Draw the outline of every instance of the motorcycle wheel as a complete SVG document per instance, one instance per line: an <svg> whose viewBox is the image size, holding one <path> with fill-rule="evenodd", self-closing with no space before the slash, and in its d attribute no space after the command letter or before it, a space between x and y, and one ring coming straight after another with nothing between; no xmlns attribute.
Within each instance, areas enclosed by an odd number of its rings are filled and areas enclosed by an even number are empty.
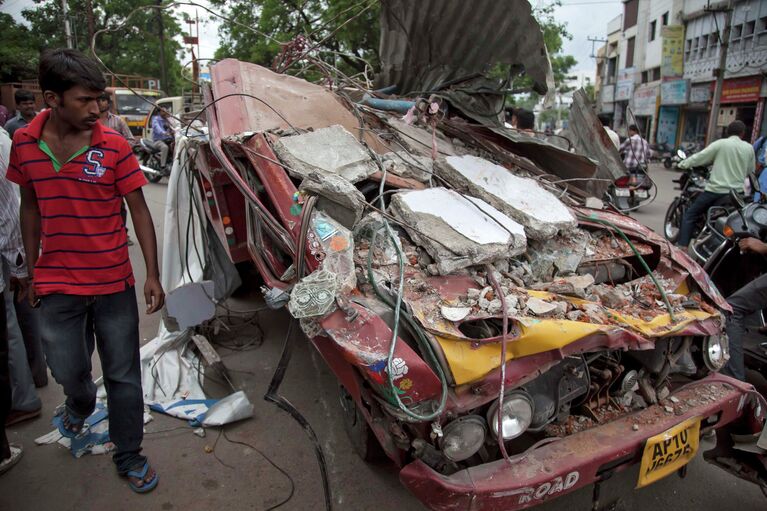
<svg viewBox="0 0 767 511"><path fill-rule="evenodd" d="M342 385L339 385L339 398L343 415L344 429L349 439L356 454L365 462L374 462L382 459L384 455L383 450L378 440L366 420L364 416L360 411L354 399Z"/></svg>
<svg viewBox="0 0 767 511"><path fill-rule="evenodd" d="M141 152L136 155L139 162L143 166L150 168L155 168L160 166L155 163L159 163L157 160L150 157L145 153ZM162 174L156 174L142 171L146 179L151 183L158 183L163 178Z"/></svg>
<svg viewBox="0 0 767 511"><path fill-rule="evenodd" d="M666 169L671 169L672 167L672 162L671 158L668 158L668 157L663 160L663 164Z"/></svg>
<svg viewBox="0 0 767 511"><path fill-rule="evenodd" d="M682 220L684 213L684 206L679 198L675 198L667 210L664 220L664 235L667 240L673 243L677 241Z"/></svg>

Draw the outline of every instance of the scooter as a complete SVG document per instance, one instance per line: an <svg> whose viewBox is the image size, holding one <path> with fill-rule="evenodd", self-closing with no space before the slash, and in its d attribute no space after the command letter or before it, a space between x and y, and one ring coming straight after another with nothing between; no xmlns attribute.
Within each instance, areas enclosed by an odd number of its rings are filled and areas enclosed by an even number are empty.
<svg viewBox="0 0 767 511"><path fill-rule="evenodd" d="M606 193L607 199L614 207L623 213L634 211L654 200L657 195L657 187L647 173L645 168L640 167L626 175L620 177L615 180L608 189Z"/></svg>
<svg viewBox="0 0 767 511"><path fill-rule="evenodd" d="M168 161L164 167L161 165L160 150L150 140L141 138L139 143L134 146L133 151L139 162L142 171L147 180L152 183L158 183L164 177L169 177L171 170L171 163L173 152L173 145L171 144L169 148L169 152Z"/></svg>
<svg viewBox="0 0 767 511"><path fill-rule="evenodd" d="M763 196L759 202L743 204L741 208L729 214L724 222L723 232L724 239L708 259L704 267L711 279L723 296L728 297L745 285L762 275L767 269L767 259L763 256L750 252L741 252L738 246L741 239L753 237L763 240L767 240L767 205ZM758 334L755 327L753 333L743 340L745 366L758 371L767 376L767 338ZM762 311L750 320L752 325L760 328L767 325L767 311ZM759 191L756 179L752 179L753 189Z"/></svg>

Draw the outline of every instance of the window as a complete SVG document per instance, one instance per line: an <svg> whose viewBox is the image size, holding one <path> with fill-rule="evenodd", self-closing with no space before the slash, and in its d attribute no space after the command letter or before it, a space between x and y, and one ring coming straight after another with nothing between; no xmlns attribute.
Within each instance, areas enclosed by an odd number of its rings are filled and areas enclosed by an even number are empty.
<svg viewBox="0 0 767 511"><path fill-rule="evenodd" d="M642 71L641 74L641 83L643 84L648 82L648 71Z"/></svg>
<svg viewBox="0 0 767 511"><path fill-rule="evenodd" d="M650 24L649 29L649 41L654 41L656 37L656 30L657 22L653 20Z"/></svg>
<svg viewBox="0 0 767 511"><path fill-rule="evenodd" d="M662 26L667 26L669 22L669 13L668 11L662 15L661 27Z"/></svg>
<svg viewBox="0 0 767 511"><path fill-rule="evenodd" d="M624 24L623 29L625 30L634 26L637 24L638 12L638 6L639 0L629 0L624 3Z"/></svg>
<svg viewBox="0 0 767 511"><path fill-rule="evenodd" d="M633 61L634 57L635 37L632 37L627 40L626 58L626 62L625 67L628 68L633 67L634 63Z"/></svg>
<svg viewBox="0 0 767 511"><path fill-rule="evenodd" d="M661 79L661 68L659 67L657 67L652 70L652 79L653 81L657 81Z"/></svg>

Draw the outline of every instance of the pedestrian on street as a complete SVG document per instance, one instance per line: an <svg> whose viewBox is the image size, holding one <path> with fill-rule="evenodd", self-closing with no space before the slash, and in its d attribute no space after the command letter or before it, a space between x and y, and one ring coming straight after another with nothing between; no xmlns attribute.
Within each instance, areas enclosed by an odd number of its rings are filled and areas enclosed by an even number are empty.
<svg viewBox="0 0 767 511"><path fill-rule="evenodd" d="M686 249L690 242L694 228L699 218L707 212L710 207L729 195L730 191L734 190L743 191L744 182L749 173L755 171L755 156L753 147L742 139L746 132L746 125L741 121L733 121L727 128L726 133L727 137L713 142L703 150L680 162L677 167L684 170L692 167L709 165L713 162L712 168L703 192L694 201L685 212L681 224L677 245Z"/></svg>
<svg viewBox="0 0 767 511"><path fill-rule="evenodd" d="M98 99L99 113L99 119L102 124L108 128L116 132L125 138L132 147L135 145L136 141L131 132L126 122L120 117L111 112L112 102L108 93L104 92ZM121 208L121 216L126 229L127 242L130 247L134 244L128 232L127 221L127 210L123 201Z"/></svg>
<svg viewBox="0 0 767 511"><path fill-rule="evenodd" d="M13 138L15 131L28 125L34 118L37 114L35 106L35 101L34 94L28 90L20 89L14 92L14 97L17 111L16 116L6 122L4 126L10 137Z"/></svg>
<svg viewBox="0 0 767 511"><path fill-rule="evenodd" d="M0 301L0 475L11 469L21 458L23 451L20 445L9 443L6 433L6 423L12 408L12 391L10 373L8 335L6 316L6 303L4 299ZM6 222L3 218L0 222L0 260L8 266L10 275L15 279L23 297L27 289L27 274L23 257L19 258L23 252L22 239L18 222ZM10 283L5 276L5 272L0 272L0 292L4 293ZM0 179L5 183L5 178L0 175Z"/></svg>
<svg viewBox="0 0 767 511"><path fill-rule="evenodd" d="M726 330L729 342L730 359L727 365L723 368L722 372L745 382L745 372L743 346L743 341L746 331L746 319L754 313L767 307L767 274L759 277L738 290L727 299L733 310L727 322ZM739 247L742 252L752 252L767 257L767 244L755 238L747 238L739 241Z"/></svg>
<svg viewBox="0 0 767 511"><path fill-rule="evenodd" d="M4 282L8 283L2 293L2 299L4 303L7 336L10 378L12 393L12 408L4 425L9 426L40 416L42 408L42 402L38 396L28 358L25 342L15 309L15 298L22 301L27 285L19 286L18 274L26 278L26 260L19 225L19 197L17 187L5 178L9 162L11 143L6 131L0 127L0 221L5 227L5 232L17 237L16 239L7 240L6 244L16 248L15 252L7 251L0 264ZM6 260L13 260L17 271L13 272L11 267Z"/></svg>
<svg viewBox="0 0 767 511"><path fill-rule="evenodd" d="M620 150L621 143L619 135L610 127L610 119L609 115L601 114L598 117L602 125L604 130L607 134L610 139L616 150Z"/></svg>
<svg viewBox="0 0 767 511"><path fill-rule="evenodd" d="M117 450L113 457L119 475L127 477L132 490L143 493L155 488L160 478L140 451L143 437L143 405L139 353L138 311L132 270L119 206L125 197L146 265L144 294L149 314L163 307L164 295L159 279L156 239L152 220L140 187L147 183L125 138L99 124L98 99L107 84L95 63L74 49L55 49L41 54L38 79L48 108L15 134L7 177L21 186L21 223L31 282L29 302L40 307L40 326L47 359L54 379L62 385L67 401L54 422L63 436L73 438L83 431L85 419L95 410L96 388L91 375L91 359L94 342L86 332L93 331L100 357L109 413L110 438Z"/></svg>
<svg viewBox="0 0 767 511"><path fill-rule="evenodd" d="M647 166L651 153L648 142L640 135L637 125L633 124L628 127L629 136L620 146L619 152L623 153L623 161L628 171L632 174L636 174L642 172L642 168Z"/></svg>

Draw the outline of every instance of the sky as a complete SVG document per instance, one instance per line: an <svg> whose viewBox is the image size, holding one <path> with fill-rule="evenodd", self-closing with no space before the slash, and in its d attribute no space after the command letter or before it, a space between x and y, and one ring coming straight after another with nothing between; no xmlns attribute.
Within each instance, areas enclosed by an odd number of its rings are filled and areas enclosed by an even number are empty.
<svg viewBox="0 0 767 511"><path fill-rule="evenodd" d="M578 76L579 83L589 76L594 81L595 59L591 57L593 44L588 41L588 37L605 39L606 33L606 26L609 21L622 12L622 0L561 0L563 5L555 9L555 16L558 21L567 23L572 39L565 41L563 53L573 55L578 62L572 74ZM180 6L179 11L188 13L194 17L196 10L200 15L200 58L211 58L216 50L218 37L217 33L218 23L214 21L208 21L210 14L201 9L190 6ZM33 0L6 0L0 6L0 10L9 13L21 21L21 10L34 6ZM534 6L547 4L550 0L531 0ZM208 5L207 0L196 0L197 4ZM189 27L184 23L182 29Z"/></svg>

